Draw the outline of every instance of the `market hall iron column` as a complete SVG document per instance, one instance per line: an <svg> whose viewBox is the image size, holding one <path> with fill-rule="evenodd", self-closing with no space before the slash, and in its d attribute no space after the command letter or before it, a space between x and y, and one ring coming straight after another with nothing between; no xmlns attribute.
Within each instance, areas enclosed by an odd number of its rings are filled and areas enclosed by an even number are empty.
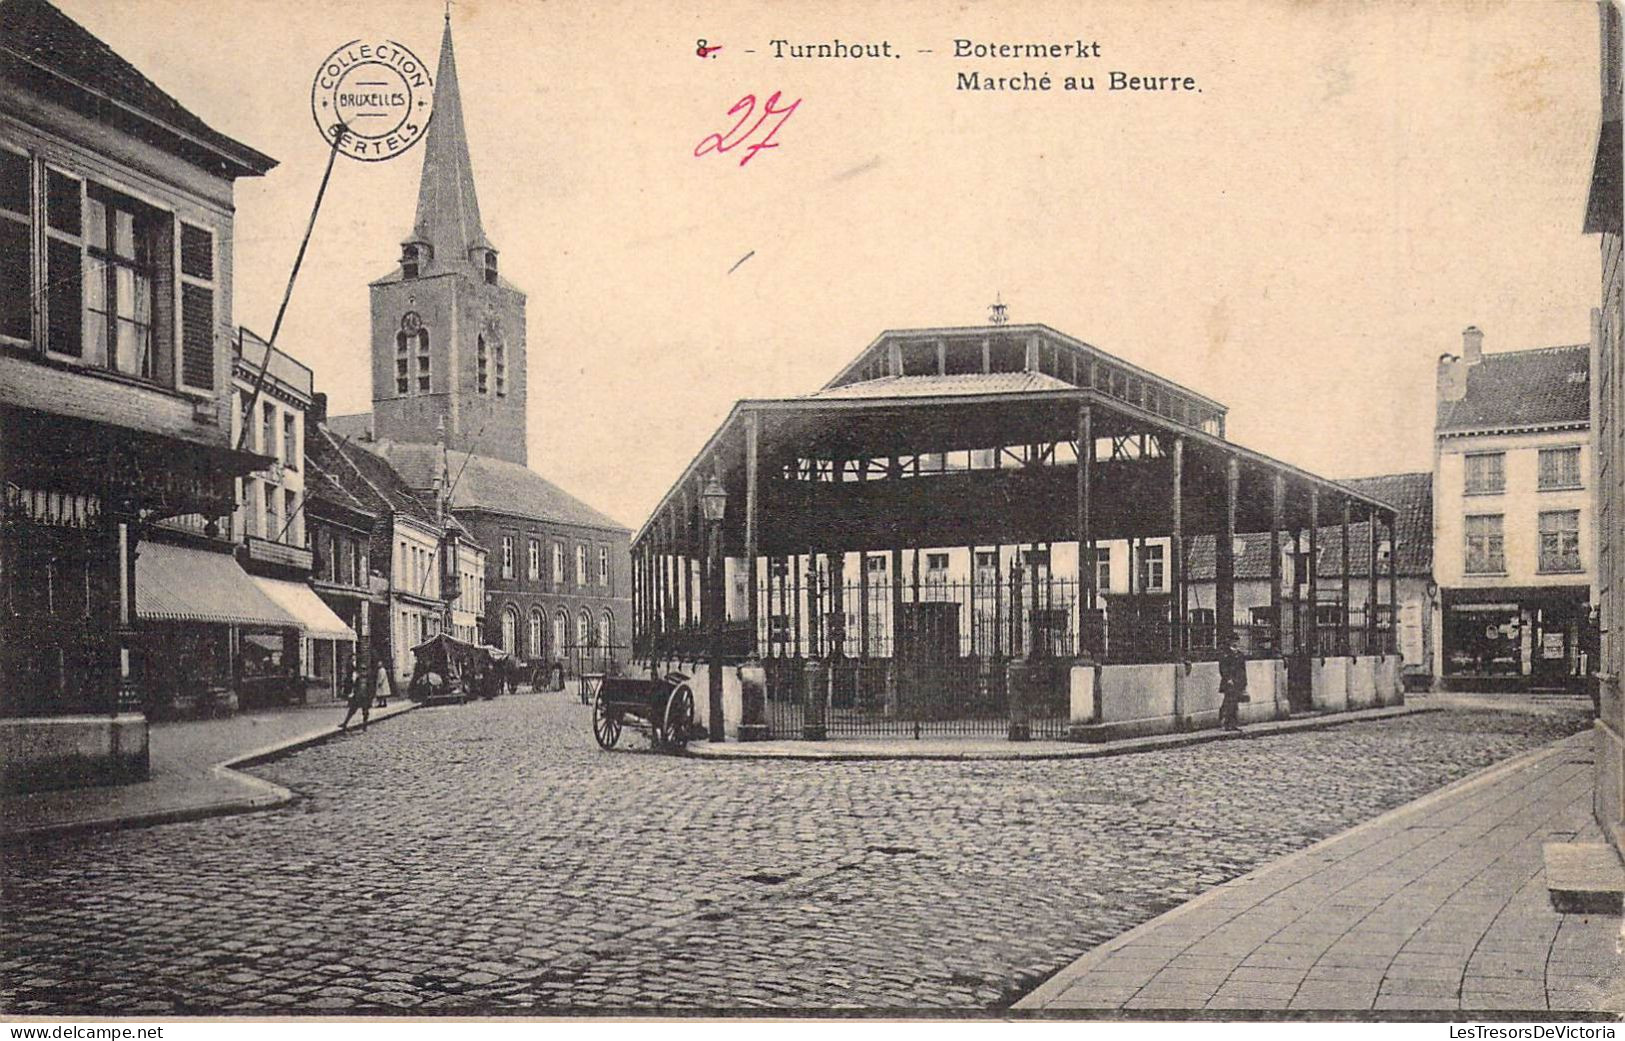
<svg viewBox="0 0 1625 1041"><path fill-rule="evenodd" d="M1173 654L1176 661L1184 661L1187 657L1184 606L1184 537L1183 508L1184 438L1176 435L1173 439L1172 516L1172 534L1170 547L1173 597L1171 606L1172 620Z"/></svg>
<svg viewBox="0 0 1625 1041"><path fill-rule="evenodd" d="M1318 627L1318 611L1319 597L1318 592L1319 550L1319 489L1312 487L1310 493L1310 518L1307 572L1308 608L1306 614L1307 652L1312 655L1322 655Z"/></svg>
<svg viewBox="0 0 1625 1041"><path fill-rule="evenodd" d="M1387 516L1387 529L1390 547L1388 565L1388 598L1390 611L1389 642L1385 649L1386 653L1398 653L1399 618L1398 613L1397 574L1398 543L1397 538L1397 512L1390 511Z"/></svg>
<svg viewBox="0 0 1625 1041"><path fill-rule="evenodd" d="M1365 652L1368 656L1378 654L1377 637L1378 574L1377 569L1377 528L1378 512L1373 506L1368 511L1368 543L1367 547L1368 587L1366 621ZM1392 546L1390 542L1390 555L1392 555Z"/></svg>
<svg viewBox="0 0 1625 1041"><path fill-rule="evenodd" d="M1216 634L1218 646L1225 647L1234 634L1234 550L1237 522L1237 499L1239 480L1239 462L1232 456L1226 461L1225 480L1225 501L1223 533L1216 541L1216 584L1215 588Z"/></svg>
<svg viewBox="0 0 1625 1041"><path fill-rule="evenodd" d="M1339 617L1340 648L1339 653L1346 656L1351 654L1350 617L1350 526L1351 506L1349 500L1344 497L1341 516L1341 597L1342 601Z"/></svg>
<svg viewBox="0 0 1625 1041"><path fill-rule="evenodd" d="M1089 629L1097 606L1095 553L1092 526L1092 485L1095 451L1091 406L1083 403L1078 409L1077 424L1078 445L1077 450L1078 466L1076 478L1078 559L1077 563L1079 599L1077 657L1083 660L1092 660L1093 656ZM1000 594L995 588L995 603ZM995 546L995 562L999 551Z"/></svg>
<svg viewBox="0 0 1625 1041"><path fill-rule="evenodd" d="M753 410L748 414L745 435L745 474L746 496L745 539L747 594L747 608L750 642L746 650L747 656L754 658L759 654L759 604L757 587L760 528L759 449L761 419L759 412Z"/></svg>
<svg viewBox="0 0 1625 1041"><path fill-rule="evenodd" d="M1282 656L1285 648L1281 590L1282 575L1280 535L1283 524L1285 481L1283 475L1275 474L1272 484L1272 506L1270 540L1270 607L1273 629L1272 635L1274 656Z"/></svg>

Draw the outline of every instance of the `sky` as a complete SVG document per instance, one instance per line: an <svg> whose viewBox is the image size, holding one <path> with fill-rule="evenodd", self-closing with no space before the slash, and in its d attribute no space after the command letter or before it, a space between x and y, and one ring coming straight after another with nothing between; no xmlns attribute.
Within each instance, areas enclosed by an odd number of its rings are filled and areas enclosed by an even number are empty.
<svg viewBox="0 0 1625 1041"><path fill-rule="evenodd" d="M1352 3L1277 0L1200 3L660 3L455 0L450 7L464 111L483 219L507 278L527 292L531 466L631 528L642 521L737 400L812 393L885 329L984 324L997 293L1014 323L1041 322L1228 404L1230 439L1333 478L1430 468L1435 361L1474 323L1491 351L1587 342L1598 282L1598 239L1580 232L1598 121L1596 8L1590 2ZM237 183L234 320L268 334L327 158L310 113L310 84L324 56L356 37L397 39L435 68L444 8L440 0L54 0L209 124L279 160L276 170ZM370 409L368 282L390 271L413 218L422 146L386 163L338 160L278 345L311 366L334 414ZM739 99L800 100L763 151L694 154L705 135L728 130ZM1099 57L955 59L953 43L1098 43ZM800 60L772 57L771 41L891 43L896 58ZM959 91L962 74L1052 76L1049 91ZM1200 92L1109 91L1110 74L1192 77ZM1064 91L1065 76L1094 76L1095 91ZM723 49L699 58L697 40Z"/></svg>

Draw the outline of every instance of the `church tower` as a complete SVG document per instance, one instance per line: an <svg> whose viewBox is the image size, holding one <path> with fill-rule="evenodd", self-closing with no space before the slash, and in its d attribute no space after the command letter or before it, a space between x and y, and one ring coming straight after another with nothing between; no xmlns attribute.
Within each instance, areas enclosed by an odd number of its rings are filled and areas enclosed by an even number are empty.
<svg viewBox="0 0 1625 1041"><path fill-rule="evenodd" d="M525 294L498 275L498 254L482 227L464 124L448 12L440 51L432 119L426 135L416 217L395 271L370 285L373 368L373 424L376 438L408 443L435 443L442 438L452 452L471 452L523 465L527 464Z"/></svg>

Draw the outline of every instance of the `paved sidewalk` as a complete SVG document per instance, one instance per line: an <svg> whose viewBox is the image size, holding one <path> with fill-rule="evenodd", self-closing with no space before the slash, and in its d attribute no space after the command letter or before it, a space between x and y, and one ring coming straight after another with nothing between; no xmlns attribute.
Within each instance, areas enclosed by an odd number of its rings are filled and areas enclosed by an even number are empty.
<svg viewBox="0 0 1625 1041"><path fill-rule="evenodd" d="M1625 1011L1625 962L1619 917L1562 915L1551 909L1543 874L1543 843L1598 838L1590 813L1594 737L1584 732L1504 763L1228 883L1091 951L1015 1004L1025 1011L1251 1010L1361 1011L1386 1016L1492 1011L1569 1012Z"/></svg>
<svg viewBox="0 0 1625 1041"><path fill-rule="evenodd" d="M731 741L718 745L703 741L689 743L687 753L698 758L742 760L866 761L883 760L1023 760L1086 759L1219 741L1239 740L1398 717L1437 709L1424 703L1337 713L1300 715L1289 719L1247 725L1241 733L1229 733L1217 728L1134 737L1099 743L1050 740L1015 742L999 737L930 738L918 739L900 735L818 741L782 740L755 742Z"/></svg>
<svg viewBox="0 0 1625 1041"><path fill-rule="evenodd" d="M151 777L146 781L134 784L0 796L0 836L17 837L134 827L270 808L293 802L295 793L232 768L341 736L359 736L359 716L348 735L336 730L346 711L344 704L241 713L223 719L161 723L150 726ZM418 707L399 698L370 714L374 724Z"/></svg>

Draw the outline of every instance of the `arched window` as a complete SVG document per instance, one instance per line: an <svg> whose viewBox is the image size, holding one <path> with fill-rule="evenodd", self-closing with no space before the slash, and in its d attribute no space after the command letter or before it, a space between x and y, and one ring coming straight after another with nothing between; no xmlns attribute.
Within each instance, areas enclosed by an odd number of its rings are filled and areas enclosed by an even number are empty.
<svg viewBox="0 0 1625 1041"><path fill-rule="evenodd" d="M506 368L506 358L505 345L499 337L494 345L495 388L497 396L505 396L507 391Z"/></svg>
<svg viewBox="0 0 1625 1041"><path fill-rule="evenodd" d="M488 350L485 337L482 332L477 338L477 392L483 394L488 393Z"/></svg>
<svg viewBox="0 0 1625 1041"><path fill-rule="evenodd" d="M515 653L517 649L517 632L519 624L518 613L511 607L507 607L502 614L501 631L502 649L511 654Z"/></svg>
<svg viewBox="0 0 1625 1041"><path fill-rule="evenodd" d="M417 332L417 393L428 394L431 388L431 366L429 350L429 334L427 329L420 327Z"/></svg>
<svg viewBox="0 0 1625 1041"><path fill-rule="evenodd" d="M397 333L397 346L395 363L396 391L397 395L407 395L410 389L408 334L404 331Z"/></svg>
<svg viewBox="0 0 1625 1041"><path fill-rule="evenodd" d="M568 634L568 620L566 612L561 608L556 611L553 623L553 645L552 652L555 657L561 657L569 645Z"/></svg>
<svg viewBox="0 0 1625 1041"><path fill-rule="evenodd" d="M600 645L606 649L614 647L614 619L612 613L607 609L602 612L600 620L600 630L599 635Z"/></svg>
<svg viewBox="0 0 1625 1041"><path fill-rule="evenodd" d="M577 620L577 645L581 647L590 647L595 646L591 615L587 609L582 608Z"/></svg>
<svg viewBox="0 0 1625 1041"><path fill-rule="evenodd" d="M543 626L543 617L540 609L533 609L530 616L529 636L526 656L532 660L542 658Z"/></svg>

